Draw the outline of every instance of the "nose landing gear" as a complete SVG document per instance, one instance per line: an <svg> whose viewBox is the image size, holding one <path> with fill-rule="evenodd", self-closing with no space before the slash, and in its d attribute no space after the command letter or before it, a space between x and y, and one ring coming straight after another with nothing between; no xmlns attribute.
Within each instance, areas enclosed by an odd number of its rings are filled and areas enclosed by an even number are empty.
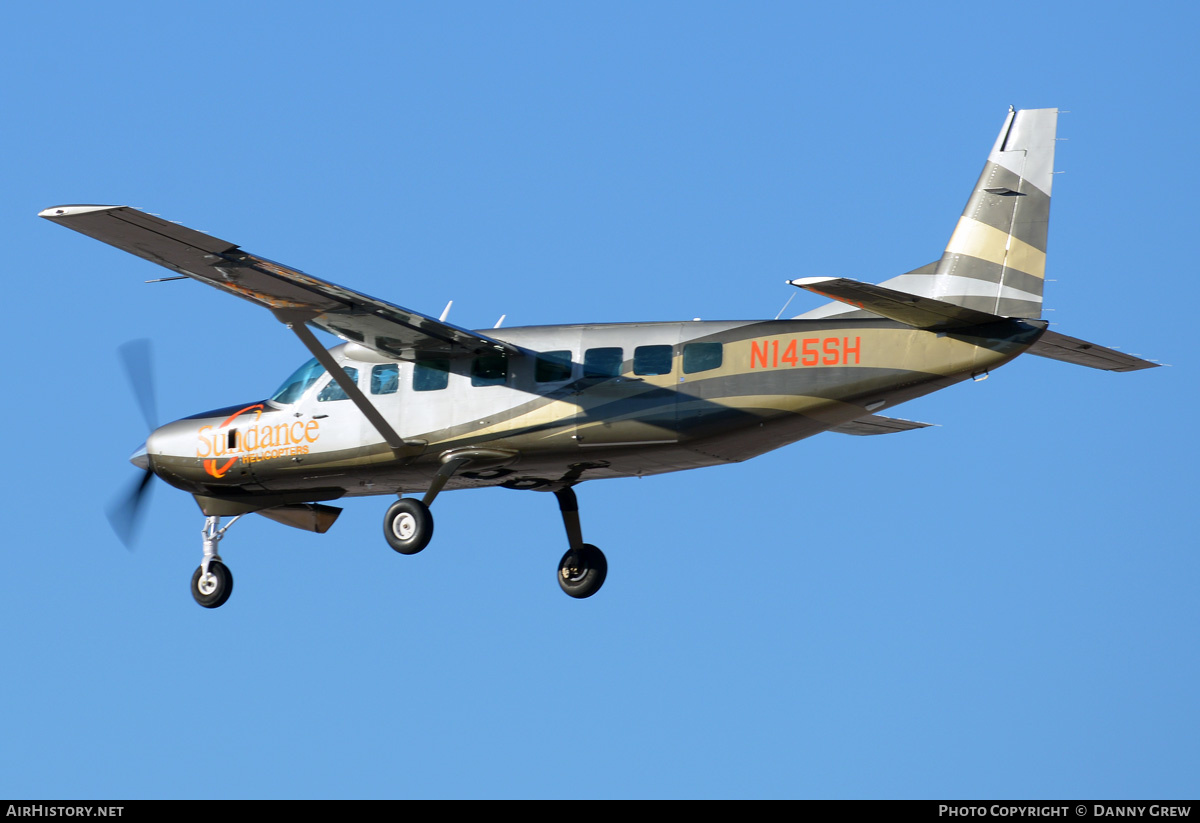
<svg viewBox="0 0 1200 823"><path fill-rule="evenodd" d="M196 569L192 577L191 586L192 595L198 604L206 608L217 608L224 604L232 593L233 579L231 572L223 563L217 553L217 545L223 537L225 532L239 519L240 515L233 518L223 527L219 527L221 517L208 515L202 532L204 555L201 565Z"/></svg>
<svg viewBox="0 0 1200 823"><path fill-rule="evenodd" d="M193 575L191 583L192 595L198 604L207 608L216 608L224 604L228 599L232 591L233 585L232 574L226 566L219 561L214 560L209 563L207 572L201 567L197 568Z"/></svg>

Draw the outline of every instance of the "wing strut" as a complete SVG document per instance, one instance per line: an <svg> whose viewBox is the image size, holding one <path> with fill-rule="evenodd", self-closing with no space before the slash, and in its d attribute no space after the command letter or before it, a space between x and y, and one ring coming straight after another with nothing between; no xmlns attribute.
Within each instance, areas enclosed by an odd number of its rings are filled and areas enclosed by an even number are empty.
<svg viewBox="0 0 1200 823"><path fill-rule="evenodd" d="M300 340L354 403L391 448L396 451L405 450L406 444L377 409L359 389L307 326L306 321L316 316L319 312L304 310L277 309L272 311L277 319L289 328Z"/></svg>

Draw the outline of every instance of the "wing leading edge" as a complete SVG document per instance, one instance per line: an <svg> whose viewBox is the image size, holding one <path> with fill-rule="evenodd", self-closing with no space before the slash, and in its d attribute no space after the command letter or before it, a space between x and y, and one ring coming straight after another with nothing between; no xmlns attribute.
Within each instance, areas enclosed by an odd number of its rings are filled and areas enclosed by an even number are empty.
<svg viewBox="0 0 1200 823"><path fill-rule="evenodd" d="M235 244L125 206L66 205L44 209L39 216L276 312L304 317L309 324L394 358L410 361L420 355L465 356L500 351L519 353L512 345L311 276L300 271L244 251Z"/></svg>

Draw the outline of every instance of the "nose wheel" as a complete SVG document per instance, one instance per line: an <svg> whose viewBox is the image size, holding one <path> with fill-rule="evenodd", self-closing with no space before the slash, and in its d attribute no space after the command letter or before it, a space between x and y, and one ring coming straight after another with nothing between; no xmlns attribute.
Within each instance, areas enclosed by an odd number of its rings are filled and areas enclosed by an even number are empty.
<svg viewBox="0 0 1200 823"><path fill-rule="evenodd" d="M211 609L218 608L228 600L232 592L233 584L233 575L221 560L217 552L217 545L223 538L225 533L241 516L233 517L224 527L220 527L220 516L208 516L202 533L204 557L201 564L194 572L191 582L192 596L200 606Z"/></svg>
<svg viewBox="0 0 1200 823"><path fill-rule="evenodd" d="M197 603L206 608L218 608L228 600L233 588L233 578L229 569L218 560L209 561L207 573L203 567L198 567L192 576L191 587L192 594Z"/></svg>

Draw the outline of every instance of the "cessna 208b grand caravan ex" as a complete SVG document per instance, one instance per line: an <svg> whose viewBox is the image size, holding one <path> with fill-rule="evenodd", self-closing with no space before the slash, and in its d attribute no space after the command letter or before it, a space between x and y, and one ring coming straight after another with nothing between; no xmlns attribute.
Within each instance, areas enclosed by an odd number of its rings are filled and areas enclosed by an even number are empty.
<svg viewBox="0 0 1200 823"><path fill-rule="evenodd" d="M1057 109L1010 111L941 258L877 286L839 277L808 277L789 283L836 301L787 320L564 325L474 331L344 288L242 250L239 246L125 206L69 205L45 209L40 216L264 307L296 335L313 356L269 397L194 415L155 429L130 460L146 472L127 504L131 518L152 475L194 495L204 515L203 560L191 579L194 598L209 609L227 602L233 577L216 552L224 518L256 513L291 526L324 533L341 511L325 502L355 495L394 495L382 526L387 542L401 555L422 551L434 532L429 507L441 491L490 485L555 493L569 546L559 565L558 584L573 598L594 595L605 579L608 563L599 549L584 542L574 487L585 480L651 475L743 460L825 431L867 436L925 426L875 413L988 372L1026 352L1093 368L1130 372L1157 364L1048 330L1041 315ZM309 326L347 341L326 351Z"/></svg>

